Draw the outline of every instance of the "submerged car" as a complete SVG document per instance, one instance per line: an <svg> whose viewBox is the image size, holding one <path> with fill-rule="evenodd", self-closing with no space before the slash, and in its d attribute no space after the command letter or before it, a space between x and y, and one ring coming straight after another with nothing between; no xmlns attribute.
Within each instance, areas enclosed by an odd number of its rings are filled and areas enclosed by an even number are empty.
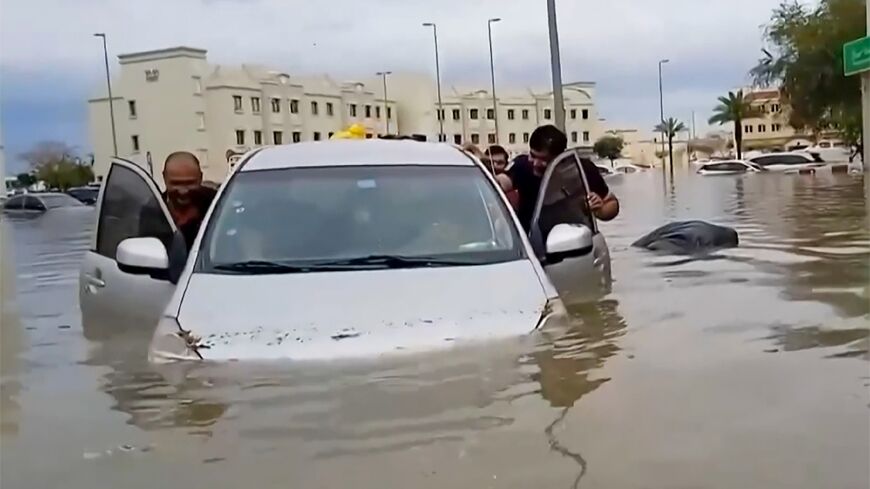
<svg viewBox="0 0 870 489"><path fill-rule="evenodd" d="M767 171L778 172L798 172L806 170L814 170L825 166L825 162L817 155L799 151L797 152L786 152L765 154L748 158L747 162L755 164Z"/></svg>
<svg viewBox="0 0 870 489"><path fill-rule="evenodd" d="M154 182L138 165L121 160L113 160L98 205L99 217L92 244L82 267L80 296L83 320L157 325L150 351L151 360L198 359L309 359L364 356L443 347L470 340L526 334L563 311L561 298L610 280L610 259L606 243L586 205L586 182L575 151L563 153L546 170L529 235L525 234L499 186L477 160L453 146L411 141L345 140L269 147L246 154L222 186L187 257L178 255L178 236ZM143 215L163 217L139 221Z"/></svg>
<svg viewBox="0 0 870 489"><path fill-rule="evenodd" d="M761 167L756 164L740 160L729 160L727 161L720 161L704 163L698 168L697 173L701 175L721 175L736 174L751 173L763 171Z"/></svg>
<svg viewBox="0 0 870 489"><path fill-rule="evenodd" d="M77 187L68 189L66 193L86 205L92 205L96 204L99 194L99 187L86 186L84 187Z"/></svg>
<svg viewBox="0 0 870 489"><path fill-rule="evenodd" d="M45 192L16 195L6 200L3 205L3 211L12 214L39 214L56 209L84 206L81 202L70 196L62 193Z"/></svg>

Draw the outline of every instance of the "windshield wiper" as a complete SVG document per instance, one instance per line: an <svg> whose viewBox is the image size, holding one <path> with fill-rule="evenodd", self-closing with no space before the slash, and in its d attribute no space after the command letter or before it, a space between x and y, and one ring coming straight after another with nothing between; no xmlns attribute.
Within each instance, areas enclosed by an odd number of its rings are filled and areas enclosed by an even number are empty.
<svg viewBox="0 0 870 489"><path fill-rule="evenodd" d="M306 272L316 267L302 266L262 260L249 260L249 261L226 263L217 264L213 266L214 269L224 271L248 274L269 274Z"/></svg>
<svg viewBox="0 0 870 489"><path fill-rule="evenodd" d="M318 262L317 266L329 267L333 266L350 267L402 268L431 267L466 266L475 264L465 261L453 260L422 256L418 257L410 257L398 255L370 255L368 256L324 262Z"/></svg>

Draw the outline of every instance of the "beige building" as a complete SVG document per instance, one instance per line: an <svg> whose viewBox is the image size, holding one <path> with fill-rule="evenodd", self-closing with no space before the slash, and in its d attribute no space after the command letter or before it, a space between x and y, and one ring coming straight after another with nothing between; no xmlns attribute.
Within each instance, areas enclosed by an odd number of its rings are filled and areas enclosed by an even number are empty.
<svg viewBox="0 0 870 489"><path fill-rule="evenodd" d="M113 80L114 110L119 155L150 169L159 183L165 156L183 149L198 154L207 180L221 181L229 170L226 151L241 152L264 145L323 140L353 123L363 124L371 137L386 134L420 135L431 141L438 141L441 116L447 143L473 142L481 147L498 142L512 152L527 152L529 136L536 126L554 122L552 92L529 89L500 91L495 108L489 90L443 87L443 111L438 110L436 85L432 76L400 72L388 76L385 98L383 78L375 77L339 83L328 76L297 76L252 65L230 67L208 64L205 50L186 47L175 48L119 55L120 70ZM591 147L600 134L593 82L579 82L564 85L566 128L570 146ZM89 101L89 121L95 160L95 174L104 176L110 156L114 153L108 99L104 88L101 95Z"/></svg>
<svg viewBox="0 0 870 489"><path fill-rule="evenodd" d="M743 128L743 150L766 149L778 149L783 150L798 146L807 146L812 145L812 135L807 132L800 132L795 130L788 124L789 116L789 106L783 102L779 89L745 89L744 93L751 106L760 113L759 117L750 118L742 120Z"/></svg>

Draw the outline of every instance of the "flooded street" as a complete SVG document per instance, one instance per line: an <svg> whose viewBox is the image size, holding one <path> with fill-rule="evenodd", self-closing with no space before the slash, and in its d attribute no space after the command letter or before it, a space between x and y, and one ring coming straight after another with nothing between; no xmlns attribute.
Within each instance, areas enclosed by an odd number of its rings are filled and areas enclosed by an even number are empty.
<svg viewBox="0 0 870 489"><path fill-rule="evenodd" d="M144 360L151 331L146 325L118 324L111 327L82 324L78 304L78 267L93 225L94 211L51 213L35 220L2 220L2 406L2 485L3 489L63 487L67 489L182 487L331 488L444 487L495 488L867 488L870 484L870 238L861 176L756 174L715 177L678 174L672 184L655 172L614 177L608 181L623 204L620 217L602 226L612 252L614 290L596 302L572 306L573 328L559 336L543 335L460 350L365 362L192 365L156 370ZM668 220L703 219L737 228L741 247L696 260L654 254L628 247L635 239Z"/></svg>

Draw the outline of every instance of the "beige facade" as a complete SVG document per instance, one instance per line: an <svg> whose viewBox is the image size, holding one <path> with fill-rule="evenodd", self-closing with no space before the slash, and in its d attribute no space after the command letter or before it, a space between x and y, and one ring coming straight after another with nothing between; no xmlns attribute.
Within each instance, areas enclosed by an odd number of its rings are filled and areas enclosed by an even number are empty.
<svg viewBox="0 0 870 489"><path fill-rule="evenodd" d="M789 106L783 101L779 89L746 89L744 93L752 108L760 113L759 117L743 119L743 150L764 149L787 149L794 146L806 146L812 144L812 136L809 132L798 132L789 125Z"/></svg>
<svg viewBox="0 0 870 489"><path fill-rule="evenodd" d="M265 145L324 140L353 123L361 123L372 136L386 134L421 135L431 142L439 139L439 115L443 116L445 140L452 143L473 142L483 148L497 141L512 152L527 152L529 135L537 127L554 121L552 92L529 89L499 91L495 109L490 91L469 88L443 87L443 114L439 114L435 81L430 75L407 73L390 74L384 96L384 79L377 77L339 83L328 76L296 76L254 65L228 66L208 64L205 50L185 47L119 55L120 71L113 80L114 109L119 155L151 169L159 183L164 159L173 151L185 150L198 154L207 180L221 181L229 170L226 151L240 152ZM570 146L591 147L601 134L595 99L595 83L579 82L564 85L566 128ZM108 99L104 93L89 101L89 119L96 175L103 176L113 151ZM498 117L498 135L495 126L496 113Z"/></svg>

